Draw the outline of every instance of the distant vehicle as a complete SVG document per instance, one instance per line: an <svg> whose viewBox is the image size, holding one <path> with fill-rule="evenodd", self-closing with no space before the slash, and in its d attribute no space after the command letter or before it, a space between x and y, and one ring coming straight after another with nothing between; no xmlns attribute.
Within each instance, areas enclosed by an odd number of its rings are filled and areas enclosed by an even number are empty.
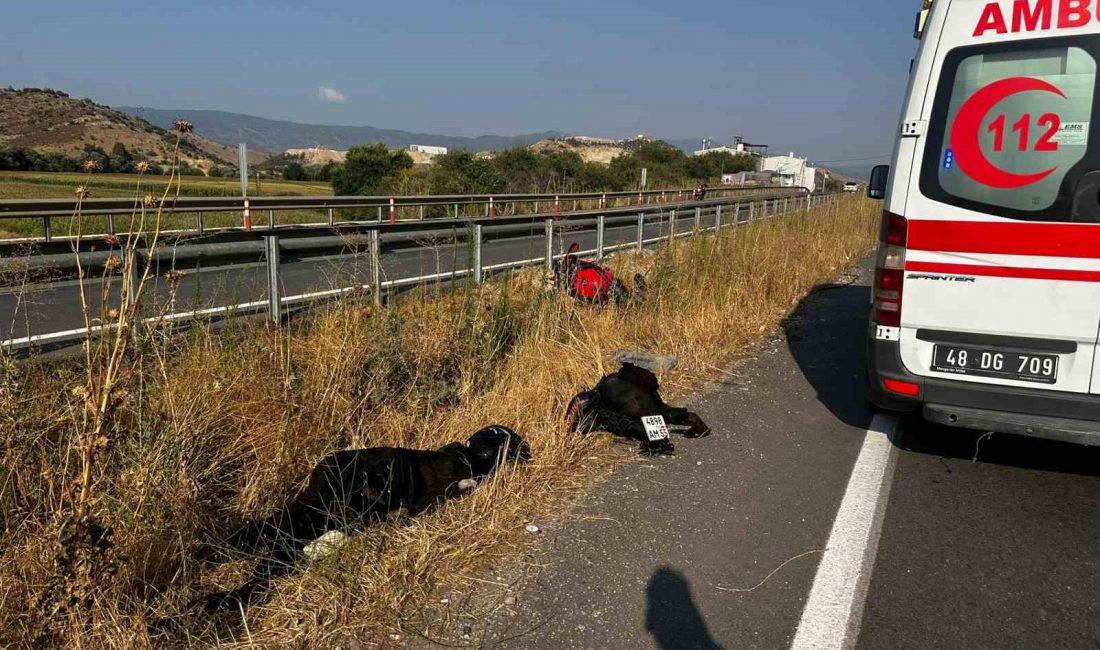
<svg viewBox="0 0 1100 650"><path fill-rule="evenodd" d="M844 192L854 193L859 192L860 188L860 184L856 182L845 182L843 189Z"/></svg>
<svg viewBox="0 0 1100 650"><path fill-rule="evenodd" d="M1041 0L936 0L917 22L921 42L912 68L891 169L880 165L872 173L867 195L885 200L874 284L874 302L869 335L869 400L881 409L922 412L925 419L945 425L1100 445L1100 154L1100 137L1089 128L1094 113L1099 113L1100 22L1095 18L1096 3Z"/></svg>

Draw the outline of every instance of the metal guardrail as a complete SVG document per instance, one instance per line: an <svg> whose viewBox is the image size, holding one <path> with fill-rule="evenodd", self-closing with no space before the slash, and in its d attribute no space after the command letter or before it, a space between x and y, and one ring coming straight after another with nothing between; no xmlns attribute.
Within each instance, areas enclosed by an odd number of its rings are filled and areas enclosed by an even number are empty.
<svg viewBox="0 0 1100 650"><path fill-rule="evenodd" d="M258 258L266 265L267 295L265 299L168 314L145 319L147 324L176 323L198 318L228 317L266 312L267 318L278 324L289 308L353 293L370 294L377 305L381 305L387 292L436 280L469 277L478 284L490 273L527 266L544 265L548 272L563 254L553 252L554 235L560 231L595 227L597 246L579 254L601 260L608 252L634 247L641 251L646 245L768 218L837 200L839 194L817 195L784 193L741 199L731 197L657 205L584 211L562 215L543 214L457 220L400 221L395 224L366 223L341 226L335 228L287 227L256 233L227 232L213 237L230 241L167 246L143 262L147 264L177 263L188 258L189 251L255 264ZM288 253L338 253L365 249L369 255L369 282L334 289L283 296L280 257ZM470 268L392 280L383 280L381 263L384 244L394 247L409 243L420 244L426 239L441 236L451 239L454 245L465 241L472 249ZM488 238L504 238L522 232L531 233L539 224L545 238L544 256L483 266L481 253L483 244ZM24 336L0 341L0 348L22 348L77 339L115 327L111 324ZM609 226L636 225L635 241L605 247L605 231ZM76 256L71 251L66 255L27 255L20 261L46 268ZM644 237L646 223L667 218L670 226L668 234L648 239ZM111 255L113 251L86 251L79 253L86 271ZM694 217L692 230L677 233L675 225L685 212ZM733 223L723 223L723 211L733 211ZM748 219L741 219L747 207Z"/></svg>
<svg viewBox="0 0 1100 650"><path fill-rule="evenodd" d="M402 208L419 208L418 218L424 219L426 208L437 207L453 208L455 218L460 218L459 209L469 206L484 206L485 216L502 215L519 204L533 204L533 213L539 213L543 205L556 214L566 211L571 201L574 212L583 201L598 202L600 209L633 202L636 207L691 198L692 189L671 189L622 192L602 192L551 194L504 194L413 196L335 196L217 197L171 197L163 201L163 213L176 215L195 214L196 218L194 230L200 233L207 231L203 218L203 213L246 212L267 212L267 228L275 228L276 212L292 210L315 210L327 212L327 226L335 225L335 209L377 209L377 221L382 221L386 212L392 221L395 210ZM0 220L36 218L43 220L44 241L54 240L51 219L72 217L78 213L81 217L107 216L107 234L116 234L113 217L131 215L141 207L142 198L90 198L79 202L73 199L0 200ZM708 188L708 194L726 196L750 191L773 190L778 188L741 187L733 188Z"/></svg>

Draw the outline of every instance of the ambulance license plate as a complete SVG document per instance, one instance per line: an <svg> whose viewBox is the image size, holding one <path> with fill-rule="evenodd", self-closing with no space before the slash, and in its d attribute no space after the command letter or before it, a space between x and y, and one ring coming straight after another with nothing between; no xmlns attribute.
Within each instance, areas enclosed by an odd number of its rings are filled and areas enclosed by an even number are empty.
<svg viewBox="0 0 1100 650"><path fill-rule="evenodd" d="M932 370L938 372L1006 379L1027 382L1051 384L1057 383L1058 355L1033 354L951 346L935 345Z"/></svg>

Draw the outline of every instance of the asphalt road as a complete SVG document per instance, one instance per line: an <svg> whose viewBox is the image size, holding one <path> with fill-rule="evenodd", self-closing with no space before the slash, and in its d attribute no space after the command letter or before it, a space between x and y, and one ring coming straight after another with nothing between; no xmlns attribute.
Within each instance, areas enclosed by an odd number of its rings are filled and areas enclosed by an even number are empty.
<svg viewBox="0 0 1100 650"><path fill-rule="evenodd" d="M487 577L492 586L474 613L456 606L431 633L440 643L511 648L767 648L800 647L921 648L1021 647L1098 648L1100 635L1100 450L998 434L981 442L974 462L978 432L939 429L919 422L875 418L874 423L897 422L891 435L867 431L873 420L862 399L864 333L871 273L865 265L855 276L810 296L784 325L782 336L754 349L753 359L732 370L725 379L685 399L716 431L709 439L678 441L676 458L647 460L628 467L576 506L573 516L558 522L541 522L539 549L525 561ZM839 518L864 499L864 540L852 580L835 584L828 575L843 558L846 528ZM807 623L816 607L840 604L845 589L854 602L844 621L825 618L825 627L850 628L844 644L831 645L825 632ZM861 483L854 477L874 455L883 479Z"/></svg>
<svg viewBox="0 0 1100 650"><path fill-rule="evenodd" d="M84 327L79 284L75 279L13 288L0 288L0 339L5 340L69 330ZM181 268L186 274L177 286L171 311L178 312L264 300L267 294L266 266L260 258L254 263L228 266ZM365 254L303 258L284 256L280 262L282 296L289 296L369 283L369 257ZM383 280L394 280L467 269L471 265L469 246L428 241L383 252L382 260ZM545 235L539 223L529 232L502 239L486 239L481 262L486 266L542 257L545 252ZM560 221L555 240L555 253L563 252L575 240L586 250L596 248L596 228L573 229ZM637 226L633 224L605 228L605 247L637 241ZM156 305L148 308L146 313L157 314L172 296L162 272L153 278L152 294L156 296ZM91 278L84 283L92 314L98 315L103 295L101 278ZM650 239L670 234L667 216L662 222L647 221L643 237ZM682 211L676 223L676 233L689 232L694 226L694 211ZM735 218L743 222L749 217L748 207L744 205L738 216L728 209L723 212L723 225L733 225ZM118 305L117 288L108 295L110 305ZM712 217L702 226L713 226Z"/></svg>

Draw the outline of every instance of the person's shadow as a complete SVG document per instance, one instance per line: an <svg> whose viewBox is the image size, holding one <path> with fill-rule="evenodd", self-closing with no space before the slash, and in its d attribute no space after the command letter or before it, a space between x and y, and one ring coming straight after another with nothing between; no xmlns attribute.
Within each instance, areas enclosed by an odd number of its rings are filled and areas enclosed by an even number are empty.
<svg viewBox="0 0 1100 650"><path fill-rule="evenodd" d="M659 648L668 650L684 649L722 650L711 636L701 615L693 602L689 584L681 573L668 567L663 567L654 573L647 587L646 630L652 634Z"/></svg>

